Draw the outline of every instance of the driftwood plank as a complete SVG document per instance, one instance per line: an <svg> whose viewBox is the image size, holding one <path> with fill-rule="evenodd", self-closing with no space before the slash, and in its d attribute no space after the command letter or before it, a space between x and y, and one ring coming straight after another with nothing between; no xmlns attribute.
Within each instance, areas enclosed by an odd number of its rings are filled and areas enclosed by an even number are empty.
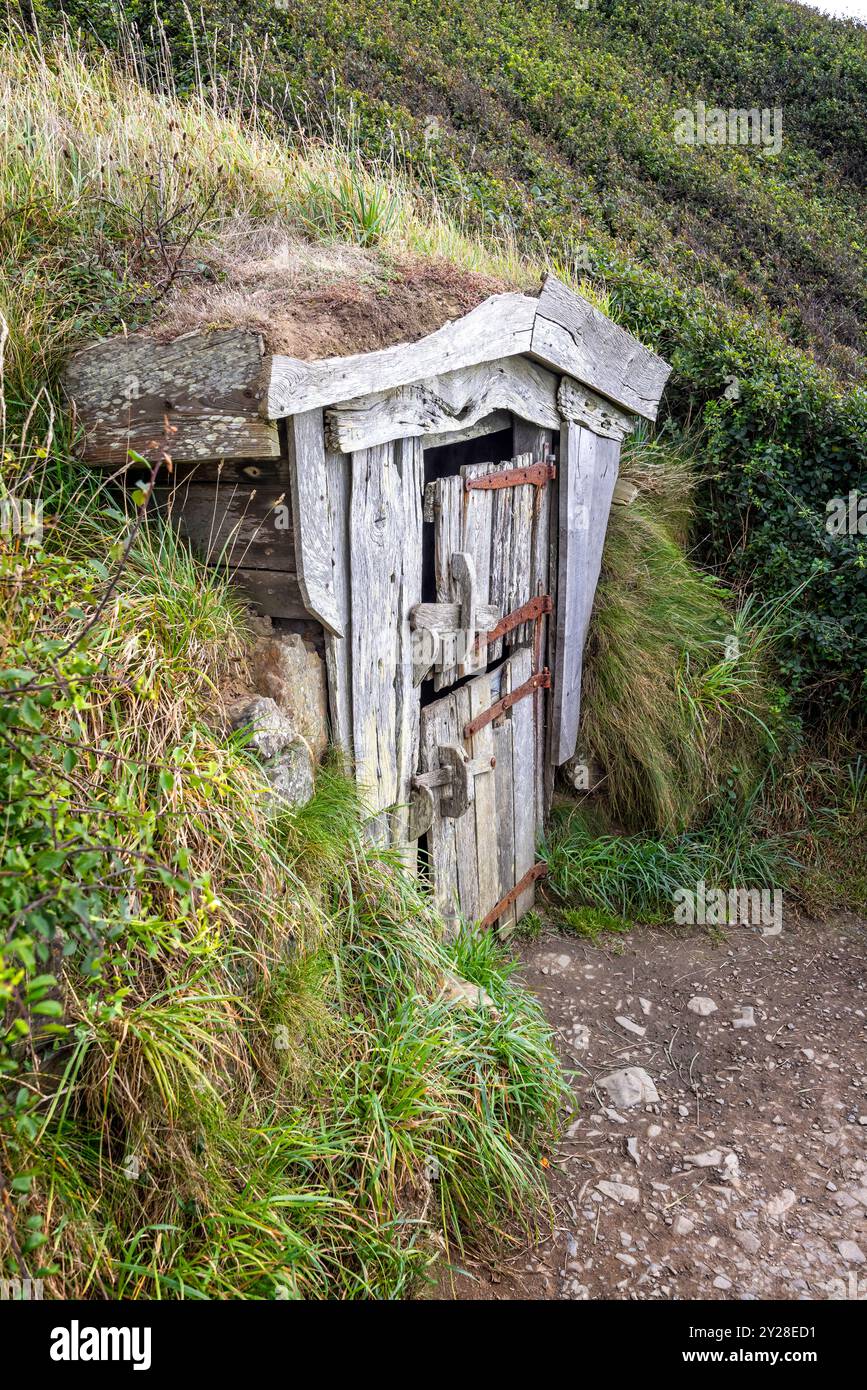
<svg viewBox="0 0 867 1390"><path fill-rule="evenodd" d="M490 599L491 553L491 536L493 505L493 494L490 490L476 489L466 490L466 481L496 471L491 462L473 465L466 465L459 470L462 485L463 529L461 551L471 556L476 576L476 599L478 604L487 605ZM476 647L473 634L464 630L465 660L458 663L458 676L465 676L485 665L487 659L484 643Z"/></svg>
<svg viewBox="0 0 867 1390"><path fill-rule="evenodd" d="M456 923L460 907L456 837L456 820L441 814L442 791L437 788L433 790L433 813L427 840L431 883L435 903L450 924ZM456 741L459 736L455 703L452 696L447 696L421 711L420 764L423 773L433 773L440 767L439 746Z"/></svg>
<svg viewBox="0 0 867 1390"><path fill-rule="evenodd" d="M474 808L478 890L477 913L483 919L499 900L499 868L497 842L498 827L497 816L497 795L495 775L495 751L493 727L488 723L472 737L470 751L474 761L490 764L490 771L476 774ZM491 678L486 674L470 682L466 689L468 718L473 718L491 706Z"/></svg>
<svg viewBox="0 0 867 1390"><path fill-rule="evenodd" d="M455 844L457 858L460 908L462 915L472 922L479 918L479 852L476 822L474 811L475 797L478 789L475 784L480 778L474 778L473 802L463 814L455 818ZM471 717L470 694L469 686L463 686L454 692L450 698L454 707L457 732L456 742L466 749L466 742L463 737L463 727ZM484 703L484 697L480 692L480 700ZM484 680L482 686L488 685Z"/></svg>
<svg viewBox="0 0 867 1390"><path fill-rule="evenodd" d="M581 660L588 541L598 438L591 431L567 421L562 428L559 471L558 568L555 656L551 699L552 761L559 767L574 751L577 737L580 696Z"/></svg>
<svg viewBox="0 0 867 1390"><path fill-rule="evenodd" d="M559 429L560 419L557 401L558 379L551 372L526 358L515 357L495 362L487 362L432 377L422 383L381 390L326 410L326 431L329 447L347 452L401 437L425 436L429 441L439 433L463 432L496 410L509 410L538 425Z"/></svg>
<svg viewBox="0 0 867 1390"><path fill-rule="evenodd" d="M519 700L511 709L512 737L512 765L514 824L515 884L535 863L536 840L536 751L534 702L536 695ZM532 654L528 648L519 649L508 661L508 690L514 690L527 681L532 673ZM534 888L531 884L516 900L516 921L533 906Z"/></svg>
<svg viewBox="0 0 867 1390"><path fill-rule="evenodd" d="M308 410L292 417L287 424L287 445L291 478L296 565L300 586L309 612L320 621L327 630L337 636L342 635L335 596L331 534L323 522L327 504L327 485L322 410Z"/></svg>
<svg viewBox="0 0 867 1390"><path fill-rule="evenodd" d="M419 699L412 682L410 611L420 597L421 487L419 451L412 445L408 457L402 445L390 444L353 454L350 505L351 633L353 689L353 740L356 774L376 815L369 832L378 842L388 842L390 835L385 810L408 802L415 761L414 731ZM407 481L410 494L418 489L419 502L407 495Z"/></svg>
<svg viewBox="0 0 867 1390"><path fill-rule="evenodd" d="M325 527L330 544L331 565L335 611L340 637L325 630L325 649L333 743L342 749L350 761L354 758L352 708L352 660L349 533L350 517L351 462L345 455L328 452L325 457L326 512Z"/></svg>
<svg viewBox="0 0 867 1390"><path fill-rule="evenodd" d="M462 318L411 344L405 342L374 352L308 362L281 356L272 357L265 414L272 420L317 407L326 406L416 382L454 370L528 352L538 300L519 293L495 294Z"/></svg>
<svg viewBox="0 0 867 1390"><path fill-rule="evenodd" d="M554 597L551 559L552 506L558 485L554 482L538 489L535 501L531 561L530 595L549 594ZM533 700L536 723L536 839L541 837L548 808L548 763L545 753L550 701L549 691L542 689ZM513 444L515 453L529 453L535 462L553 458L553 438L550 431L516 419L513 428ZM541 662L545 664L548 648L548 620L540 619L539 650Z"/></svg>
<svg viewBox="0 0 867 1390"><path fill-rule="evenodd" d="M231 570L240 567L297 573L290 501L287 489L273 484L252 487L248 484L197 484L190 483L171 488L155 487L150 505L160 517L171 523L209 564L223 565Z"/></svg>
<svg viewBox="0 0 867 1390"><path fill-rule="evenodd" d="M89 463L115 467L127 462L131 449L152 462L169 455L176 462L205 459L275 457L281 454L277 427L260 413L267 377L260 334L234 330L218 330L208 333L188 334L164 345L145 335L119 336L96 343L71 357L63 375L63 384L84 430L82 454Z"/></svg>
<svg viewBox="0 0 867 1390"><path fill-rule="evenodd" d="M498 889L496 901L501 901L515 884L514 803L514 789L512 769L513 759L513 743L512 722L508 718L497 723L493 728L494 752L497 762L495 773L496 805L496 837L498 868ZM499 918L499 928L501 932L514 927L516 920L514 903Z"/></svg>
<svg viewBox="0 0 867 1390"><path fill-rule="evenodd" d="M403 509L402 530L404 539L400 558L401 570L398 598L397 662L394 674L396 701L396 747L398 794L397 807L392 817L391 842L402 847L404 860L408 867L415 869L417 860L417 839L409 837L409 808L412 776L418 764L420 693L413 679L413 637L410 615L420 600L422 589L422 500L424 485L423 445L416 438L394 443L395 462L400 481Z"/></svg>
<svg viewBox="0 0 867 1390"><path fill-rule="evenodd" d="M463 549L463 479L458 475L438 479L433 489L434 507L434 557L437 603L458 603L459 598L451 573L451 555ZM453 635L444 635L442 659L434 678L435 689L440 690L452 685L457 678L458 643Z"/></svg>
<svg viewBox="0 0 867 1390"><path fill-rule="evenodd" d="M610 402L599 396L586 387L568 377L563 377L558 392L558 405L562 417L575 423L585 425L599 436L622 440L631 433L638 422L637 416L620 410Z"/></svg>
<svg viewBox="0 0 867 1390"><path fill-rule="evenodd" d="M549 274L544 281L533 326L531 354L546 364L554 366L629 411L655 421L661 395L671 369L669 365L585 300Z"/></svg>

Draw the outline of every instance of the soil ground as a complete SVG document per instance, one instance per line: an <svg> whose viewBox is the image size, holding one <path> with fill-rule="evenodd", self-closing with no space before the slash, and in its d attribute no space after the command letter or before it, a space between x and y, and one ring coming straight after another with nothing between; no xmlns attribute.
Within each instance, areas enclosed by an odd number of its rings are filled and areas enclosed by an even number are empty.
<svg viewBox="0 0 867 1390"><path fill-rule="evenodd" d="M517 946L524 983L538 996L552 1025L575 1097L576 1117L548 1162L554 1226L533 1243L519 1242L490 1260L468 1258L441 1281L436 1296L443 1298L569 1300L602 1299L819 1299L867 1296L867 922L845 914L831 923L787 922L780 936L764 936L756 928L734 928L718 939L698 929L678 934L639 928L598 945L554 934ZM659 1102L616 1107L600 1079L625 1067L643 1067L655 1083ZM699 996L716 1008L703 1016L688 1005Z"/></svg>

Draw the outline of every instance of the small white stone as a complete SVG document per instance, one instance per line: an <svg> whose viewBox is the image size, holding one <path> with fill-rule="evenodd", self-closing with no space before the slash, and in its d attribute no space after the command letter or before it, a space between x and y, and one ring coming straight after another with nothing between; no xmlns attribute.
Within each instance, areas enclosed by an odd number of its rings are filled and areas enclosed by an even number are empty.
<svg viewBox="0 0 867 1390"><path fill-rule="evenodd" d="M603 1180L596 1184L597 1191L615 1201L636 1204L640 1201L640 1192L638 1188L621 1182Z"/></svg>
<svg viewBox="0 0 867 1390"><path fill-rule="evenodd" d="M615 1021L625 1030L637 1036L642 1037L646 1034L646 1028L636 1023L628 1017L622 1016L617 1016Z"/></svg>
<svg viewBox="0 0 867 1390"><path fill-rule="evenodd" d="M616 1107L629 1108L636 1105L658 1104L660 1098L653 1080L644 1068L638 1067L627 1067L610 1073L600 1078L597 1084L607 1091Z"/></svg>
<svg viewBox="0 0 867 1390"><path fill-rule="evenodd" d="M715 1001L708 996L695 995L687 1002L687 1008L692 1012L702 1017L706 1017L716 1012L718 1007Z"/></svg>
<svg viewBox="0 0 867 1390"><path fill-rule="evenodd" d="M777 1196L769 1200L765 1205L765 1210L769 1218L776 1219L782 1216L795 1205L797 1198L796 1194L792 1189L784 1188Z"/></svg>
<svg viewBox="0 0 867 1390"><path fill-rule="evenodd" d="M673 1233L677 1236L686 1236L692 1233L695 1228L694 1224L690 1219L683 1215L678 1215L675 1219L672 1227Z"/></svg>
<svg viewBox="0 0 867 1390"><path fill-rule="evenodd" d="M732 1285L730 1280L724 1276L720 1275L713 1280L713 1286L718 1289L723 1290L727 1290L731 1289Z"/></svg>

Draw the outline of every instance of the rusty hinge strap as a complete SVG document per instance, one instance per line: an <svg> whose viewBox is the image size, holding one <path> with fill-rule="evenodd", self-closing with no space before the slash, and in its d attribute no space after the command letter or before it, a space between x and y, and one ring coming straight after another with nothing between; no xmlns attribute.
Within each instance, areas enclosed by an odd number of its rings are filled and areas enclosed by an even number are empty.
<svg viewBox="0 0 867 1390"><path fill-rule="evenodd" d="M496 702L464 725L463 735L465 739L469 739L482 728L505 713L520 700L534 693L537 689L550 687L551 682L550 671L546 668L536 673L520 686Z"/></svg>
<svg viewBox="0 0 867 1390"><path fill-rule="evenodd" d="M526 467L510 469L465 479L465 489L496 489L531 484L541 487L556 477L556 466L552 463L539 463Z"/></svg>
<svg viewBox="0 0 867 1390"><path fill-rule="evenodd" d="M480 923L481 930L486 930L493 926L503 914L531 884L547 874L549 868L545 862L538 862L528 870L514 887L495 906Z"/></svg>
<svg viewBox="0 0 867 1390"><path fill-rule="evenodd" d="M536 619L546 614L550 614L553 609L553 602L550 595L540 595L524 604L503 617L493 629L480 634L481 640L489 643L495 641L522 624Z"/></svg>

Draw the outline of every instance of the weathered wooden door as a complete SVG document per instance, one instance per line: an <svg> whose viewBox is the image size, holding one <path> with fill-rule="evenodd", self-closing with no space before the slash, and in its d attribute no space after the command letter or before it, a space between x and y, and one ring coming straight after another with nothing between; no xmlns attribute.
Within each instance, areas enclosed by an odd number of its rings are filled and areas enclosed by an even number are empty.
<svg viewBox="0 0 867 1390"><path fill-rule="evenodd" d="M434 522L436 603L418 605L412 617L416 636L426 635L428 644L417 643L416 679L429 673L441 697L421 710L420 771L415 779L412 824L418 834L427 831L430 872L435 897L443 912L506 927L532 905L536 877L535 849L544 814L545 692L551 680L543 664L546 619L552 607L549 591L549 485L555 473L551 460L522 455L505 464L471 465L428 486L425 499L426 517Z"/></svg>

